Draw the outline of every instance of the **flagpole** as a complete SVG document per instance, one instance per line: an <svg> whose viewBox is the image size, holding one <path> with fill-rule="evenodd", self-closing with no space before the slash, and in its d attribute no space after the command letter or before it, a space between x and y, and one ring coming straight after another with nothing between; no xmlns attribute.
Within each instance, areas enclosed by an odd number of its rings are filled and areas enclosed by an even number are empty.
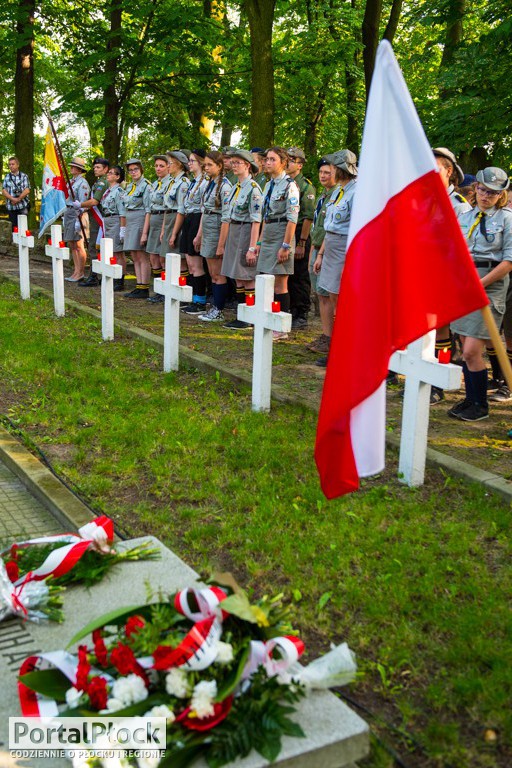
<svg viewBox="0 0 512 768"><path fill-rule="evenodd" d="M64 175L70 195L73 201L76 199L73 190L67 168L52 118L47 107L43 106L43 111L48 121L55 143L55 148L61 167L61 169ZM80 226L84 240L86 251L88 250L88 241L82 219L79 217Z"/></svg>
<svg viewBox="0 0 512 768"><path fill-rule="evenodd" d="M499 361L503 375L510 390L512 391L512 367L505 348L502 341L495 321L490 308L488 304L487 306L481 309L483 319L488 331Z"/></svg>

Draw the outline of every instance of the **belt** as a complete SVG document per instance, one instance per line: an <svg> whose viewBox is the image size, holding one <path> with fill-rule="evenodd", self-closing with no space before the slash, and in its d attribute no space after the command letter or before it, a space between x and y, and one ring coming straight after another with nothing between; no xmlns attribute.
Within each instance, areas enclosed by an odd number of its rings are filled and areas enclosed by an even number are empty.
<svg viewBox="0 0 512 768"><path fill-rule="evenodd" d="M230 220L230 225L242 225L248 223L252 223L250 222L235 220Z"/></svg>
<svg viewBox="0 0 512 768"><path fill-rule="evenodd" d="M497 265L499 262L491 260L474 259L474 263L475 267L480 268L491 268Z"/></svg>
<svg viewBox="0 0 512 768"><path fill-rule="evenodd" d="M223 213L220 211L206 210L203 212L207 215L217 215L219 216Z"/></svg>
<svg viewBox="0 0 512 768"><path fill-rule="evenodd" d="M281 217L277 218L268 218L264 220L264 223L277 223L286 222L288 221L287 217Z"/></svg>
<svg viewBox="0 0 512 768"><path fill-rule="evenodd" d="M166 212L168 210L166 209L159 209L157 210L151 210L151 214L161 214Z"/></svg>
<svg viewBox="0 0 512 768"><path fill-rule="evenodd" d="M106 218L116 216L120 216L120 214L118 213L104 213L103 216L103 218Z"/></svg>

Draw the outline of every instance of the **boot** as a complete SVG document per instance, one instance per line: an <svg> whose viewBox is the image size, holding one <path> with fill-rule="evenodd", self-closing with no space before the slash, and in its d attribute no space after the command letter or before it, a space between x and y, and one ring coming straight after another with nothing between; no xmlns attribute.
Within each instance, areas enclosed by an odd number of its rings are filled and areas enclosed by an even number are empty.
<svg viewBox="0 0 512 768"><path fill-rule="evenodd" d="M124 275L123 277L118 279L114 279L113 284L113 291L116 292L124 291Z"/></svg>

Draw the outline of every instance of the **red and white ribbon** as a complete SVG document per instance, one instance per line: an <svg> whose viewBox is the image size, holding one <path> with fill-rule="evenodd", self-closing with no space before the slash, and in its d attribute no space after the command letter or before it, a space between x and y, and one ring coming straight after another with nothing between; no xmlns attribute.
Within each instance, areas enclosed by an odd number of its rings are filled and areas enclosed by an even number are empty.
<svg viewBox="0 0 512 768"><path fill-rule="evenodd" d="M280 636L272 639L266 642L260 641L251 641L250 646L250 655L242 676L242 681L250 678L255 671L262 665L269 676L273 676L281 674L286 671L295 663L296 663L304 651L305 647L303 642L300 638L293 636Z"/></svg>
<svg viewBox="0 0 512 768"><path fill-rule="evenodd" d="M177 611L191 620L191 621L198 622L204 619L209 618L218 614L217 608L222 601L227 597L227 593L221 588L216 586L201 589L186 588L175 595L174 606ZM192 610L190 607L189 598L192 598L197 605L198 610Z"/></svg>
<svg viewBox="0 0 512 768"><path fill-rule="evenodd" d="M187 634L181 643L175 649L168 646L161 646L155 651L153 667L159 670L167 670L171 668L178 667L189 670L204 670L214 662L217 655L217 644L222 634L222 624L219 618L215 616L197 622Z"/></svg>
<svg viewBox="0 0 512 768"><path fill-rule="evenodd" d="M50 553L42 564L31 572L31 580L41 581L51 576L56 578L68 572L81 558L87 550L94 549L105 554L110 553L114 534L114 528L112 520L105 516L100 516L79 529L78 534L66 534L36 538L15 544L20 548L24 548L34 545L57 543L64 543L68 545L59 547ZM25 576L17 580L16 585L22 584Z"/></svg>

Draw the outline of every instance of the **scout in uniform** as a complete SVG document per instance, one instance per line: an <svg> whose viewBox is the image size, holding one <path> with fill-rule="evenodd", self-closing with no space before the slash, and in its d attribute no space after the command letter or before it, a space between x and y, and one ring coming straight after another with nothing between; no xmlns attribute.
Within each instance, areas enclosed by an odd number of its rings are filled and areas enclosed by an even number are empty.
<svg viewBox="0 0 512 768"><path fill-rule="evenodd" d="M93 287L99 285L99 278L92 270L92 262L96 259L99 248L99 244L100 232L103 228L103 221L100 203L102 197L108 186L107 173L109 166L109 162L106 158L96 157L93 161L93 171L96 179L91 188L88 200L81 203L81 208L89 211L89 232L88 255L91 262L91 266L90 273L87 279L80 283L80 287Z"/></svg>
<svg viewBox="0 0 512 768"><path fill-rule="evenodd" d="M221 153L222 151L224 166L224 175L227 177L231 184L236 184L236 175L233 170L231 166L231 160L236 149L235 147L226 146L220 149Z"/></svg>
<svg viewBox="0 0 512 768"><path fill-rule="evenodd" d="M104 224L104 237L113 239L113 254L123 269L123 277L114 279L114 292L124 291L124 277L126 270L126 259L123 247L123 243L125 232L125 222L124 191L121 185L125 178L123 169L118 165L110 167L107 173L108 187L100 200Z"/></svg>
<svg viewBox="0 0 512 768"><path fill-rule="evenodd" d="M236 304L245 303L247 292L254 291L257 255L257 244L261 224L263 199L260 187L252 178L258 167L249 151L241 149L236 150L232 158L232 165L237 180L228 197L228 223L222 223L218 249L224 249L221 274L236 281ZM227 328L241 330L251 328L250 324L236 318L223 326Z"/></svg>
<svg viewBox="0 0 512 768"><path fill-rule="evenodd" d="M189 314L202 314L206 308L206 286L207 282L202 258L195 247L194 242L199 228L203 195L208 183L203 170L204 160L206 153L201 149L196 149L191 152L188 165L193 177L179 206L170 241L171 247L175 247L179 233L180 237L179 247L180 252L186 259L189 272L188 282L193 288L193 298L192 303L184 306L181 310Z"/></svg>
<svg viewBox="0 0 512 768"><path fill-rule="evenodd" d="M264 169L264 165L266 153L264 148L259 147L255 147L250 150L253 157L254 162L258 165L258 172L254 174L254 179L259 186L263 190L266 184L269 179Z"/></svg>
<svg viewBox="0 0 512 768"><path fill-rule="evenodd" d="M125 164L131 180L126 186L123 200L125 208L126 228L124 240L124 251L131 253L137 280L136 288L126 295L126 298L135 299L148 299L151 268L149 257L145 249L148 237L151 207L151 184L144 178L142 162L136 158L131 158Z"/></svg>
<svg viewBox="0 0 512 768"><path fill-rule="evenodd" d="M149 255L152 274L152 278L159 278L162 271L162 265L160 257L162 231L165 211L164 204L164 195L170 181L169 168L169 160L167 155L155 155L153 156L156 179L153 183L151 189L151 208L148 240L146 244L146 251ZM160 299L164 297L157 294Z"/></svg>
<svg viewBox="0 0 512 768"><path fill-rule="evenodd" d="M306 159L304 152L300 148L292 147L288 149L288 176L294 180L299 190L299 197L300 207L296 233L296 245L294 259L294 272L290 276L288 284L292 317L292 329L296 330L307 327L311 298L311 284L309 272L309 255L311 246L310 231L314 216L316 191L314 186L301 172Z"/></svg>
<svg viewBox="0 0 512 768"><path fill-rule="evenodd" d="M300 208L299 201L299 191L297 185L286 173L288 158L287 151L281 147L272 147L267 151L266 162L271 177L263 192L263 225L258 253L257 269L259 273L275 275L275 300L280 302L282 311L290 312L290 297L288 291L288 276L294 273L295 232ZM287 338L288 334L280 332L273 332L275 340Z"/></svg>
<svg viewBox="0 0 512 768"><path fill-rule="evenodd" d="M215 321L220 321L224 319L223 311L225 306L228 289L226 277L221 272L223 248L219 248L219 240L222 223L229 223L229 206L228 201L232 187L231 183L224 175L224 167L222 153L213 151L206 154L204 168L209 180L203 196L202 205L202 214L198 232L194 244L206 262L212 282L213 304L208 311L198 316L199 320L208 322Z"/></svg>
<svg viewBox="0 0 512 768"><path fill-rule="evenodd" d="M467 213L459 214L459 222L479 276L490 302L490 308L498 328L500 328L505 311L509 274L512 268L512 211L506 207L509 182L507 174L501 168L489 167L477 172L476 180L476 207ZM451 330L461 336L464 362L462 367L465 381L466 397L448 411L450 416L466 421L477 421L487 418L489 411L487 399L487 369L483 355L489 335L480 311L476 311L451 323Z"/></svg>
<svg viewBox="0 0 512 768"><path fill-rule="evenodd" d="M333 307L333 316L335 311L345 259L352 204L356 186L357 168L357 156L347 148L326 156L326 158L334 168L336 185L330 196L327 206L324 225L325 233L324 240L318 251L314 266L315 272L319 275L318 286L328 291ZM327 363L327 357L319 359L316 364L324 368Z"/></svg>
<svg viewBox="0 0 512 768"><path fill-rule="evenodd" d="M470 211L472 207L469 203L461 194L456 191L455 186L459 186L464 183L464 174L461 168L458 164L455 156L448 148L440 147L432 150L438 166L440 178L448 194L456 215ZM438 357L440 351L446 348L452 348L452 340L449 325L436 329L435 357ZM432 405L436 404L444 400L444 393L442 389L434 386L431 387L430 402Z"/></svg>
<svg viewBox="0 0 512 768"><path fill-rule="evenodd" d="M318 162L318 169L319 181L323 188L321 193L316 200L312 227L310 232L311 242L311 250L309 260L309 270L312 289L318 296L320 316L322 325L322 334L306 347L311 351L324 355L328 355L334 319L334 310L327 291L317 285L318 277L313 268L316 259L317 253L323 242L325 235L324 225L327 206L330 196L336 184L334 171L328 160L324 157Z"/></svg>
<svg viewBox="0 0 512 768"><path fill-rule="evenodd" d="M89 199L90 187L84 176L86 169L85 162L82 158L74 157L70 164L70 175L69 193L66 203L66 210L63 217L63 238L68 244L72 252L74 267L73 274L65 279L69 282L79 282L83 280L86 260L86 253L83 242L84 232L87 238L88 224L88 214L82 210L81 204Z"/></svg>

